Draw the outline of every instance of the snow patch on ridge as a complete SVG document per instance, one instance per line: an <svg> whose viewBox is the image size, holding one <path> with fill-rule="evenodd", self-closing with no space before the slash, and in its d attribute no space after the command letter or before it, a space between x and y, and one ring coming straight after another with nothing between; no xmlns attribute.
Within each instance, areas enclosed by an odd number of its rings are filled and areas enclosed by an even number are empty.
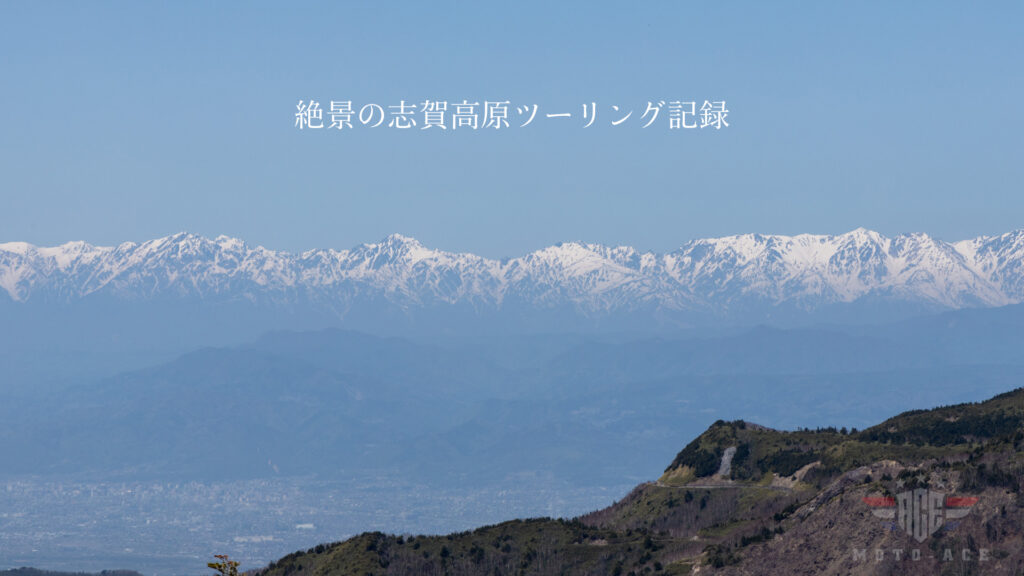
<svg viewBox="0 0 1024 576"><path fill-rule="evenodd" d="M863 228L839 235L800 234L795 236L748 234L692 241L667 254L642 253L631 247L567 242L503 261L427 248L413 238L394 234L374 244L363 244L347 250L310 250L297 254L271 250L223 235L210 239L185 232L140 243L127 242L114 247L96 247L81 241L40 248L23 242L0 243L0 287L17 302L38 296L71 301L99 291L130 300L159 296L328 301L341 310L354 298L376 295L407 308L438 303L501 307L510 299L543 309L566 304L584 313L628 310L643 306L679 310L721 311L743 300L792 305L808 310L833 303L852 302L868 296L949 308L1002 305L1024 301L1024 231L945 244L924 234L907 234L890 238Z"/></svg>

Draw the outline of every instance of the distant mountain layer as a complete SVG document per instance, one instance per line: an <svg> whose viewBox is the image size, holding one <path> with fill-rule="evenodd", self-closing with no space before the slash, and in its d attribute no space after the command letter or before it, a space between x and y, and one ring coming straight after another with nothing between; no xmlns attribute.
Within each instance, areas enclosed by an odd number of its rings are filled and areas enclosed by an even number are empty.
<svg viewBox="0 0 1024 576"><path fill-rule="evenodd" d="M74 572L48 571L27 567L15 568L17 569L0 570L0 576L143 576L139 572L127 570L105 570L98 573Z"/></svg>
<svg viewBox="0 0 1024 576"><path fill-rule="evenodd" d="M428 249L415 240L398 235L348 250L313 250L299 254L275 251L223 236L211 239L185 233L146 242L99 248L79 241L48 248L17 242L0 244L0 288L15 302L72 302L99 295L130 301L195 299L278 305L314 305L342 318L368 302L401 311L466 304L476 314L506 309L565 310L588 316L643 310L720 315L783 307L807 312L832 305L864 302L910 304L931 309L998 306L1024 301L1024 231L949 243L919 233L889 237L861 228L846 234L781 236L752 234L691 241L667 255L638 251L632 248L575 243L558 244L517 258L498 260Z"/></svg>
<svg viewBox="0 0 1024 576"><path fill-rule="evenodd" d="M775 329L760 327L726 336L633 339L538 336L475 338L472 343L441 344L334 329L309 332L275 332L239 347L198 349L165 362L91 381L84 378L50 384L23 383L0 363L0 482L24 476L59 478L232 480L283 476L328 478L383 470L449 489L485 484L520 485L517 475L552 478L575 486L610 485L659 473L665 466L665 445L675 447L718 419L743 416L772 427L833 424L862 427L902 409L966 401L1012 388L1024 381L1024 305L996 309L962 310L887 326L851 329Z"/></svg>

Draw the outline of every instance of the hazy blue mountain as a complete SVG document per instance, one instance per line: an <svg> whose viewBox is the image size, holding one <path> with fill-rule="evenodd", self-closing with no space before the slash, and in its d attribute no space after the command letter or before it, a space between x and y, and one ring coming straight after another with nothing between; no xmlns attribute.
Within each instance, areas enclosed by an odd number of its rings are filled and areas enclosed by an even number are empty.
<svg viewBox="0 0 1024 576"><path fill-rule="evenodd" d="M873 327L757 328L701 337L689 333L672 337L494 336L473 341L427 342L334 329L300 332L276 331L240 347L200 349L159 365L110 377L33 389L0 388L0 453L7 475L24 474L208 478L312 475L331 477L369 470L391 470L434 483L501 483L518 474L546 474L576 482L613 482L660 466L664 445L678 443L719 418L745 417L776 427L837 423L858 427L905 408L962 401L1012 388L1024 378L1024 358L1020 354L1024 315L1017 306L994 310L967 310Z"/></svg>

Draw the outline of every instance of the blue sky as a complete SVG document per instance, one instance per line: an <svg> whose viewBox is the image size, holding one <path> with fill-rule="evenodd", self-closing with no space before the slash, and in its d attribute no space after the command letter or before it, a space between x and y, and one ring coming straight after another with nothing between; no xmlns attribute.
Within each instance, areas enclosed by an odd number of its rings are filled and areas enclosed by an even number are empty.
<svg viewBox="0 0 1024 576"><path fill-rule="evenodd" d="M691 238L739 233L840 233L863 225L889 234L920 230L948 240L1024 228L1024 111L1022 3L861 2L443 3L396 2L270 3L216 2L107 3L0 2L0 151L0 239L50 244L77 239L103 244L146 239L185 230L212 236L223 233L277 249L342 248L400 231L431 246L498 257L515 255L563 240L582 240L666 251ZM596 124L584 130L581 119L548 120L517 130L448 132L359 128L346 133L295 130L292 118L299 98L397 104L399 100L502 100L577 115L584 103L597 102ZM637 121L611 127L612 104L640 115L649 100L726 100L730 126L724 130L670 131L660 123L644 130Z"/></svg>

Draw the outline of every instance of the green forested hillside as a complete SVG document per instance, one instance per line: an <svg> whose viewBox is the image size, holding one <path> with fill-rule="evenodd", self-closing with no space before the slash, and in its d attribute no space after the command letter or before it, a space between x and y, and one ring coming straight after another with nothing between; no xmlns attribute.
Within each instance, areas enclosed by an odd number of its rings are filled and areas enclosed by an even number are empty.
<svg viewBox="0 0 1024 576"><path fill-rule="evenodd" d="M681 450L659 480L641 485L611 507L570 520L548 519L515 520L447 536L399 536L374 533L288 555L263 570L265 576L424 574L534 574L688 574L696 569L755 575L766 565L806 567L811 572L826 564L844 573L941 573L947 566L923 561L910 566L886 564L882 572L872 563L859 563L848 553L847 544L862 542L865 549L902 536L896 529L881 533L863 498L873 495L886 498L905 488L929 488L977 498L978 506L952 532L935 536L938 547L956 544L976 554L984 548L987 565L968 565L969 573L1000 572L1015 562L1024 563L1024 493L1024 388L986 401L904 413L866 430L827 429L778 431L742 421L718 422ZM817 550L815 556L800 550Z"/></svg>

